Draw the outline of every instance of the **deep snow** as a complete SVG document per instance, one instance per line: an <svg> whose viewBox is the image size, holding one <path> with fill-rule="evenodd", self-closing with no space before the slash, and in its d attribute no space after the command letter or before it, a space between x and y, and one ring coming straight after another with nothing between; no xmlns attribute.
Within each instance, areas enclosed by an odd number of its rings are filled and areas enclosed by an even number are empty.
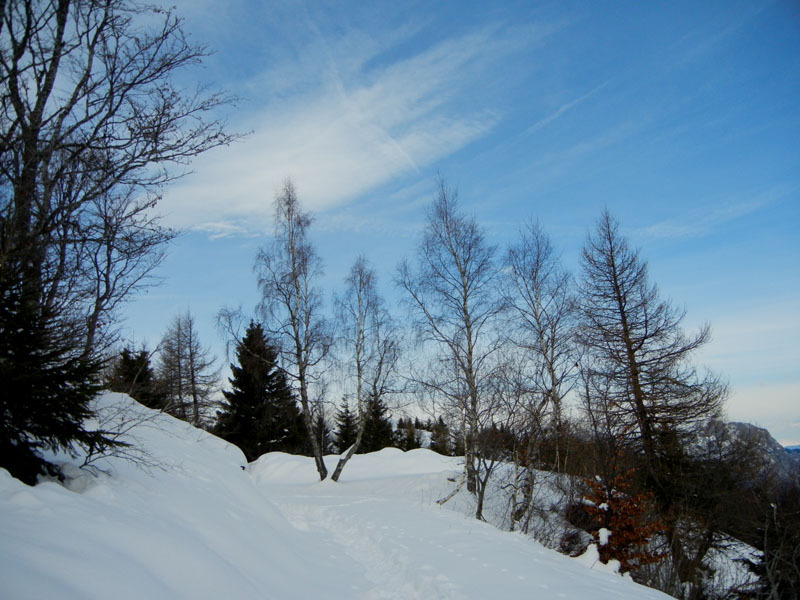
<svg viewBox="0 0 800 600"><path fill-rule="evenodd" d="M0 469L0 597L5 599L180 598L194 599L425 598L652 599L669 597L602 569L591 569L592 553L575 559L562 556L521 535L504 532L434 502L455 485L447 480L459 469L458 460L420 449L405 453L394 449L353 457L338 483L317 481L312 459L277 453L265 455L244 470L245 460L239 449L171 417L150 411L121 394L105 394L97 400L103 412L122 407L139 422L130 433L149 450L152 466L146 471L120 459L105 459L97 465L111 473L92 474L67 468L73 476L65 485L50 481L29 488ZM327 457L332 469L338 457Z"/></svg>

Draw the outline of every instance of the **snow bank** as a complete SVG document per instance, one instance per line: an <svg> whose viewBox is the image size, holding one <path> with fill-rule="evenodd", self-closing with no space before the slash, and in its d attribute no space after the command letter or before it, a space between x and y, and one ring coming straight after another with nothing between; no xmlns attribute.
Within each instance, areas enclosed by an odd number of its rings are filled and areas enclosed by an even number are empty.
<svg viewBox="0 0 800 600"><path fill-rule="evenodd" d="M247 463L238 448L173 418L142 407L122 394L106 394L99 399L101 410L115 412L124 406L127 418L141 421L131 434L149 450L151 466L148 471L127 462L111 459L97 466L112 470L111 475L81 473L65 487L51 481L30 488L0 469L0 597L9 600L19 598L101 599L184 598L297 598L320 597L328 590L324 582L309 581L302 560L315 552L313 541L301 537L240 467ZM296 591L296 581L304 581L301 592Z"/></svg>
<svg viewBox="0 0 800 600"><path fill-rule="evenodd" d="M51 481L29 488L0 469L0 597L5 599L56 598L70 600L117 598L121 599L386 598L466 598L517 597L603 599L667 598L615 575L585 569L579 562L550 551L520 535L505 533L433 503L454 484L447 479L459 470L458 461L422 449L405 453L392 449L352 458L338 484L317 481L312 459L281 454L266 455L244 470L244 458L237 448L170 417L145 409L122 394L106 394L98 400L102 415L133 423L130 438L149 450L151 467L146 470L114 457L97 463L109 473L90 474L67 466L71 478L66 485ZM332 469L338 457L326 458Z"/></svg>

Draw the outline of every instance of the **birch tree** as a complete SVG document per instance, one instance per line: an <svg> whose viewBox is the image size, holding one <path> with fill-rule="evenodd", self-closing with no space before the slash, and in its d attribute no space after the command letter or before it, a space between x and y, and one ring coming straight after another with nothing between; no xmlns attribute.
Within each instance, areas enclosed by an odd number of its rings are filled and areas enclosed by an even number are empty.
<svg viewBox="0 0 800 600"><path fill-rule="evenodd" d="M497 335L493 328L501 306L495 287L498 270L495 260L496 248L487 242L483 232L474 219L465 215L459 209L456 191L440 180L436 197L428 211L426 226L417 253L415 267L404 261L399 268L398 283L405 291L411 307L418 339L424 343L432 343L438 352L440 368L436 377L429 377L420 382L432 392L445 396L459 410L465 453L465 478L469 492L477 492L480 479L478 475L479 460L476 442L480 428L480 418L484 400L490 397L488 391L492 355L497 346Z"/></svg>
<svg viewBox="0 0 800 600"><path fill-rule="evenodd" d="M352 397L356 407L356 436L354 442L340 458L332 478L337 482L345 465L360 446L367 421L367 407L378 403L390 391L399 356L399 346L396 336L396 328L377 291L376 276L365 257L361 256L356 259L346 280L346 289L343 296L337 300L338 320L342 329L341 342L344 352L349 355L346 360L353 387Z"/></svg>
<svg viewBox="0 0 800 600"><path fill-rule="evenodd" d="M314 385L320 382L323 364L331 346L331 337L323 314L322 295L316 283L322 272L321 261L308 237L308 231L312 221L310 215L303 211L292 182L287 180L275 200L274 235L272 242L262 247L258 253L255 265L261 296L258 310L271 338L278 344L280 366L292 381L300 401L304 420L319 477L322 481L329 475L323 459L323 450L315 431L314 416L318 411L314 410L320 399L313 397Z"/></svg>
<svg viewBox="0 0 800 600"><path fill-rule="evenodd" d="M573 386L577 370L578 356L575 342L576 310L569 274L561 267L549 237L537 223L529 223L522 229L518 242L509 248L505 261L505 301L510 308L508 326L509 336L520 350L528 366L527 386L530 400L536 404L524 411L538 422L546 411L551 417L550 427L555 445L555 468L563 468L564 410L563 403Z"/></svg>
<svg viewBox="0 0 800 600"><path fill-rule="evenodd" d="M0 464L29 480L45 470L57 470L40 455L39 448L72 451L75 446L107 447L100 433L87 432L82 425L91 414L92 382L98 379L101 361L95 360L113 339L114 310L146 281L148 273L160 262L163 246L174 235L147 215L166 184L180 176L191 157L235 139L224 131L224 123L211 115L228 100L223 95L177 85L175 75L205 57L207 50L188 41L174 12L122 0L1 0L0 5L0 235L0 351L6 388L14 388L13 401L4 402L0 415L0 456ZM25 339L16 338L22 322Z"/></svg>

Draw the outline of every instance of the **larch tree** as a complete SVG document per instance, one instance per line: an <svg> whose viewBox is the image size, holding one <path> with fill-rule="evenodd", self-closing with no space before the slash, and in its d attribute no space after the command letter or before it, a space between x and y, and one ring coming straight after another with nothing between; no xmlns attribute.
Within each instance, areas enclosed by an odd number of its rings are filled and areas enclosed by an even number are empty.
<svg viewBox="0 0 800 600"><path fill-rule="evenodd" d="M165 411L196 426L204 424L210 416L210 411L214 404L213 395L217 389L219 372L214 366L216 361L209 348L203 347L199 339L193 316L188 310L185 314L176 316L162 339L160 346L158 375L165 398Z"/></svg>
<svg viewBox="0 0 800 600"><path fill-rule="evenodd" d="M608 436L641 454L646 485L653 493L664 521L673 571L681 582L699 590L698 569L714 535L713 529L703 528L703 535L710 541L692 549L687 546L693 515L698 516L703 512L682 481L693 460L687 451L689 437L711 418L719 415L728 388L716 377L710 374L700 375L691 361L693 353L709 340L708 325L690 336L680 327L685 313L660 298L657 287L649 282L647 264L620 233L618 223L605 211L598 221L595 231L588 236L582 254L583 277L580 288L580 307L582 323L579 338L587 354L583 378L588 402L608 414L600 415L598 422L614 425Z"/></svg>
<svg viewBox="0 0 800 600"><path fill-rule="evenodd" d="M646 467L656 486L665 485L661 465L676 436L692 432L698 425L719 414L727 389L714 375L700 376L690 360L696 350L709 340L709 326L704 326L694 335L686 335L681 326L685 312L660 299L657 287L649 282L647 264L620 233L618 223L604 211L594 232L588 236L582 255L583 277L580 290L581 329L579 339L592 358L590 372L603 380L610 408L620 412L620 416L630 427L629 433L640 446L646 460Z"/></svg>
<svg viewBox="0 0 800 600"><path fill-rule="evenodd" d="M426 377L420 383L434 393L445 397L460 417L462 438L465 451L465 478L469 492L479 492L478 461L476 444L491 374L491 359L496 347L497 334L494 325L502 305L494 288L499 270L495 260L496 248L487 242L483 232L474 219L465 215L459 208L456 191L440 181L435 199L429 209L425 228L414 268L407 261L401 264L397 279L399 285L405 292L415 318L414 323L419 341L432 343L439 353L439 368L433 377Z"/></svg>
<svg viewBox="0 0 800 600"><path fill-rule="evenodd" d="M329 475L323 459L323 449L315 430L314 417L319 399L314 397L314 384L319 382L323 363L331 346L331 337L323 314L322 295L316 283L322 272L321 261L308 237L308 230L312 221L310 215L303 211L292 183L288 179L275 199L274 237L272 242L261 248L256 258L255 269L261 294L259 313L269 336L277 342L280 366L289 377L298 395L319 479L323 480Z"/></svg>

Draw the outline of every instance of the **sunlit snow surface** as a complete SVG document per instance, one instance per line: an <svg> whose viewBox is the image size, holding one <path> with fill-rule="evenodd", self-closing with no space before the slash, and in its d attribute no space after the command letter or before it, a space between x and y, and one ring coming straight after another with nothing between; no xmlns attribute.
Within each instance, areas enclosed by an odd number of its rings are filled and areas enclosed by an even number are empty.
<svg viewBox="0 0 800 600"><path fill-rule="evenodd" d="M405 453L391 449L352 458L339 483L317 481L312 459L280 454L265 455L242 471L245 460L239 449L170 417L149 411L119 394L106 394L98 400L104 410L122 406L128 418L141 421L131 432L150 452L153 465L148 471L116 458L97 465L112 473L93 475L78 473L66 486L51 481L29 488L0 469L0 599L194 599L433 598L639 599L668 597L612 573L586 568L593 561L562 556L519 534L503 532L434 502L455 485L447 479L458 470L458 461L422 449ZM329 469L335 466L336 457L328 457Z"/></svg>

